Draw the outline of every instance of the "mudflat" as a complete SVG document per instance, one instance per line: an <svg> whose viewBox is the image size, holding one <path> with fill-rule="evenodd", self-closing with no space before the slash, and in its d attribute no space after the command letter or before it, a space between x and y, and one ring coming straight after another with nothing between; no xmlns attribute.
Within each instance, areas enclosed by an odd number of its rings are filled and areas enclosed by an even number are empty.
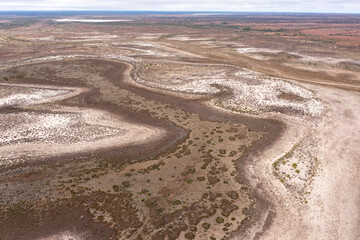
<svg viewBox="0 0 360 240"><path fill-rule="evenodd" d="M132 15L120 14L107 16L108 21L61 21L67 17L59 15L56 21L44 16L29 16L24 19L2 15L0 45L0 239L300 239L355 239L359 238L359 138L359 50L360 38L353 28L360 16L354 15L324 15L320 23L316 15L288 15L272 14L241 14L208 16L160 14L137 14ZM338 26L336 34L331 30L335 22ZM192 22L185 24L178 19Z"/></svg>

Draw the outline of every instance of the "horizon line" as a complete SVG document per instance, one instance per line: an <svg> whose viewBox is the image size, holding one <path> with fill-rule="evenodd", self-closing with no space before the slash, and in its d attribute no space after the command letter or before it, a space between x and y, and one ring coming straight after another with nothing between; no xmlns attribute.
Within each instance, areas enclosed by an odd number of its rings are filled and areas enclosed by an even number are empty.
<svg viewBox="0 0 360 240"><path fill-rule="evenodd" d="M235 13L289 13L316 14L354 14L359 15L360 13L356 12L308 12L298 11L300 12L294 11L295 12L287 11L234 11L198 11L184 10L180 11L176 10L110 10L106 9L100 10L88 10L84 9L78 10L73 9L67 10L66 9L50 10L45 9L41 10L30 10L23 9L19 10L0 10L0 12L133 12L154 13L224 13L228 14Z"/></svg>

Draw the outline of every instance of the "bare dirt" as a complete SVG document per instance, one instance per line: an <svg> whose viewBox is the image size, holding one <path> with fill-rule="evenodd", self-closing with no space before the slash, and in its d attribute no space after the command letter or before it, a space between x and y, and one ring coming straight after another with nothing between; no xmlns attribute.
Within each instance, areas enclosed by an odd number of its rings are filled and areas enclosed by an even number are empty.
<svg viewBox="0 0 360 240"><path fill-rule="evenodd" d="M359 140L359 43L356 28L360 18L356 15L240 14L219 16L123 14L102 17L107 20L127 19L127 22L57 22L53 20L67 18L1 16L0 23L0 190L0 239L359 239Z"/></svg>

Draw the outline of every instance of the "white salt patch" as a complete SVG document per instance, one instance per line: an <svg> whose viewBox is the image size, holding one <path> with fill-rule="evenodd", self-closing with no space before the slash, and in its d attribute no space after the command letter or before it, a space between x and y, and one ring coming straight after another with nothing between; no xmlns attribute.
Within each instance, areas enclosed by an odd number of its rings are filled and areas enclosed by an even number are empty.
<svg viewBox="0 0 360 240"><path fill-rule="evenodd" d="M136 80L143 84L149 85L155 87L173 91L196 94L211 94L219 92L219 89L214 86L217 85L228 87L233 90L233 95L231 99L225 99L222 104L226 107L234 108L241 111L256 114L261 114L267 112L273 112L283 108L289 109L297 114L301 113L307 115L316 117L321 115L324 109L323 105L319 100L315 99L314 94L310 91L297 85L290 83L278 78L271 78L256 72L244 69L238 69L232 77L229 77L226 72L217 71L215 70L211 71L207 74L202 74L202 76L194 76L190 75L186 76L186 83L176 79L181 77L179 72L174 74L167 80L159 83L149 82L138 78ZM294 101L278 98L281 93L287 93L296 95L304 99L301 101Z"/></svg>
<svg viewBox="0 0 360 240"><path fill-rule="evenodd" d="M61 233L47 237L38 239L39 240L83 240L84 238L78 235L76 235L70 232L66 231L66 232Z"/></svg>
<svg viewBox="0 0 360 240"><path fill-rule="evenodd" d="M192 38L188 36L184 35L178 35L180 36L175 36L167 39L171 40L186 41L208 41L212 39L210 38Z"/></svg>
<svg viewBox="0 0 360 240"><path fill-rule="evenodd" d="M123 135L127 132L127 130L103 125L96 125L88 124L82 114L76 113L66 113L58 114L27 112L20 113L0 114L0 129L3 129L0 133L0 146L19 143L50 143L54 144L71 143L84 143L101 140L107 137L111 137ZM8 125L9 121L13 123L13 125Z"/></svg>
<svg viewBox="0 0 360 240"><path fill-rule="evenodd" d="M73 37L70 38L74 39L81 39L92 40L111 39L118 38L118 36L116 35L101 35L99 36L87 36Z"/></svg>
<svg viewBox="0 0 360 240"><path fill-rule="evenodd" d="M38 125L42 126L44 128L48 128L46 129L53 128L66 128L70 123L72 119L66 116L62 115L57 115L53 114L55 115L46 115L40 116Z"/></svg>
<svg viewBox="0 0 360 240"><path fill-rule="evenodd" d="M342 62L349 62L357 64L360 64L360 61L357 61L353 59L341 58L326 57L316 56L304 55L300 54L299 56L301 57L300 61L305 62L322 62L330 64L338 64Z"/></svg>
<svg viewBox="0 0 360 240"><path fill-rule="evenodd" d="M139 39L157 39L166 33L144 33L144 34L138 37L135 38Z"/></svg>
<svg viewBox="0 0 360 240"><path fill-rule="evenodd" d="M255 53L259 52L274 53L278 53L282 51L278 50L277 50L265 48L257 48L246 47L242 48L238 48L237 51L237 52L242 53Z"/></svg>
<svg viewBox="0 0 360 240"><path fill-rule="evenodd" d="M31 40L44 41L53 41L55 38L53 36L49 36L47 37L33 38L29 39Z"/></svg>
<svg viewBox="0 0 360 240"><path fill-rule="evenodd" d="M33 104L43 103L49 101L49 98L55 97L61 95L66 94L70 91L66 90L45 90L41 89L43 90L34 90L34 92L30 93L20 93L1 98L0 99L0 107L9 106L23 106Z"/></svg>

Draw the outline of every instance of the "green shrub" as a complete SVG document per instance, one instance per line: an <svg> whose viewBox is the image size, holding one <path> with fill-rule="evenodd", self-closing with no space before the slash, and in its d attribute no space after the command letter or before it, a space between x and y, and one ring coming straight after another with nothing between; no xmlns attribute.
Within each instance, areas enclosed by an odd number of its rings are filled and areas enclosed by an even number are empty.
<svg viewBox="0 0 360 240"><path fill-rule="evenodd" d="M113 185L112 187L115 192L119 192L120 187L117 185Z"/></svg>
<svg viewBox="0 0 360 240"><path fill-rule="evenodd" d="M220 224L224 222L224 219L220 217L217 217L216 220L216 222Z"/></svg>
<svg viewBox="0 0 360 240"><path fill-rule="evenodd" d="M209 229L211 225L208 223L204 223L203 222L202 227L207 230L208 229Z"/></svg>
<svg viewBox="0 0 360 240"><path fill-rule="evenodd" d="M198 178L197 176L197 181L205 181L205 177L203 176L199 176Z"/></svg>
<svg viewBox="0 0 360 240"><path fill-rule="evenodd" d="M131 185L129 181L126 181L122 182L124 188L129 188Z"/></svg>

